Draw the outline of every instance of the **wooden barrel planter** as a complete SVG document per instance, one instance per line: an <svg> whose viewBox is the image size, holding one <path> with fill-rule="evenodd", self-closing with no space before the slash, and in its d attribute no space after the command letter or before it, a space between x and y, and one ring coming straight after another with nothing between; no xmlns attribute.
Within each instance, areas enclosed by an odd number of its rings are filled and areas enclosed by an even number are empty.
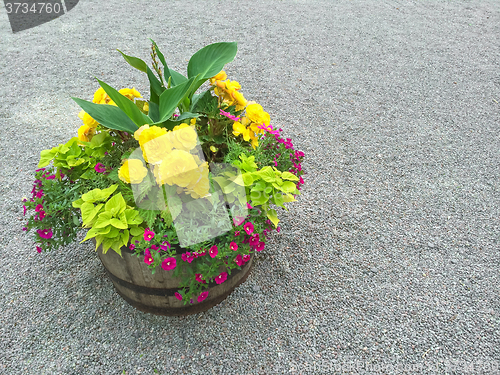
<svg viewBox="0 0 500 375"><path fill-rule="evenodd" d="M205 311L221 302L239 285L247 279L253 264L254 254L251 255L251 259L243 266L241 270L233 269L225 282L219 285L214 282L208 283L208 297L203 301L199 303L195 301L191 304L184 305L184 301L179 301L173 294L179 290L180 279L172 277L173 271L165 271L158 266L154 275L141 258L137 256L126 247L122 248L122 257L111 249L105 254L101 253L103 248L99 247L97 251L101 261L118 294L131 305L142 311L159 315L174 316L183 316ZM180 255L175 256L178 266L190 267L187 263L183 262Z"/></svg>

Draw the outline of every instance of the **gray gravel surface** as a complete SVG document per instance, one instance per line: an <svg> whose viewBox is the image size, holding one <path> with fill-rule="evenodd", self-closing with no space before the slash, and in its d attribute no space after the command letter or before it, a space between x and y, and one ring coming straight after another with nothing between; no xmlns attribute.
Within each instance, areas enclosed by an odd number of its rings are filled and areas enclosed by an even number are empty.
<svg viewBox="0 0 500 375"><path fill-rule="evenodd" d="M0 374L241 374L426 373L430 374L499 373L500 351L500 77L500 5L499 1L333 0L232 1L115 1L82 0L71 12L52 22L13 35L4 6L0 5L0 98ZM206 44L221 41L239 41L238 58L226 68L230 78L240 81L245 97L258 101L306 154L306 183L302 197L283 216L282 230L259 257L250 278L221 304L204 313L183 318L154 316L134 310L115 293L90 243L72 245L56 253L38 254L30 237L21 231L23 222L21 198L29 194L40 151L65 141L77 133L79 108L69 97L91 98L98 86L94 76L117 88L134 86L142 92L148 93L146 76L128 66L115 49L149 60L149 36L157 42L172 67L185 72L188 57Z"/></svg>

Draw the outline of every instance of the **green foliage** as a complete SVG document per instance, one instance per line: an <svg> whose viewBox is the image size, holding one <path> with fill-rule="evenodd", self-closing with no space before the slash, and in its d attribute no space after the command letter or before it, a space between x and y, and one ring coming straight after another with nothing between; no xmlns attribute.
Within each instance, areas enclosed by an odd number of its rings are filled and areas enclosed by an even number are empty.
<svg viewBox="0 0 500 375"><path fill-rule="evenodd" d="M101 243L104 255L111 248L121 256L121 247L128 244L130 237L130 233L138 233L143 231L139 227L143 220L138 211L127 205L121 193L118 193L109 198L118 187L118 185L112 185L108 188L103 190L99 189L95 189L85 194L73 203L73 207L80 208L84 228L91 228L82 242L95 237L96 239L96 250Z"/></svg>

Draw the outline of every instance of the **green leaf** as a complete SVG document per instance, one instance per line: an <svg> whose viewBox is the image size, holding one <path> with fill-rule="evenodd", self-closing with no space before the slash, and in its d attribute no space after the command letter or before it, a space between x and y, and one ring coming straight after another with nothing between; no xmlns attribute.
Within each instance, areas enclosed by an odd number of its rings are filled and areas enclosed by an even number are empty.
<svg viewBox="0 0 500 375"><path fill-rule="evenodd" d="M284 203L291 202L293 202L297 200L293 197L294 196L290 194L286 194L282 197L284 198Z"/></svg>
<svg viewBox="0 0 500 375"><path fill-rule="evenodd" d="M122 193L118 193L106 202L105 208L106 212L110 212L112 216L117 216L126 209L126 203L122 195Z"/></svg>
<svg viewBox="0 0 500 375"><path fill-rule="evenodd" d="M133 101L128 98L120 93L115 89L98 79L97 79L99 83L104 90L108 95L123 112L139 127L145 124L151 124L154 122L138 108Z"/></svg>
<svg viewBox="0 0 500 375"><path fill-rule="evenodd" d="M147 72L147 65L144 61L140 59L135 57L129 56L125 54L119 50L116 50L121 53L125 60L133 67L143 72Z"/></svg>
<svg viewBox="0 0 500 375"><path fill-rule="evenodd" d="M82 199L83 201L93 203L97 201L103 201L105 200L117 189L118 185L114 184L103 190L99 189L94 189L82 195Z"/></svg>
<svg viewBox="0 0 500 375"><path fill-rule="evenodd" d="M296 184L290 181L284 181L281 187L281 190L286 193L291 193L295 191L296 189Z"/></svg>
<svg viewBox="0 0 500 375"><path fill-rule="evenodd" d="M220 43L215 43L207 46L201 49L192 56L188 64L187 72L188 74L188 78L191 78L200 75L199 80L203 81L218 74L224 67L224 65L232 61L236 55L237 51L237 42L222 42Z"/></svg>
<svg viewBox="0 0 500 375"><path fill-rule="evenodd" d="M121 239L123 246L126 246L128 243L130 235L129 234L129 230L126 230L121 233Z"/></svg>
<svg viewBox="0 0 500 375"><path fill-rule="evenodd" d="M123 214L125 215L127 224L130 226L131 225L137 225L142 223L142 219L139 214L139 212L134 209L126 209Z"/></svg>
<svg viewBox="0 0 500 375"><path fill-rule="evenodd" d="M256 174L262 179L267 182L275 182L276 180L276 176L273 170L270 166L267 166L256 172L254 173Z"/></svg>
<svg viewBox="0 0 500 375"><path fill-rule="evenodd" d="M137 227L131 227L130 230L130 234L133 236L138 236L143 234L144 233L144 229L141 228L136 226Z"/></svg>
<svg viewBox="0 0 500 375"><path fill-rule="evenodd" d="M134 133L139 127L119 108L115 106L106 104L98 104L90 102L77 98L72 97L73 100L86 112L94 119L102 125L110 129L124 131L131 133Z"/></svg>
<svg viewBox="0 0 500 375"><path fill-rule="evenodd" d="M264 191L267 185L266 184L264 181L259 181L252 187L251 191Z"/></svg>
<svg viewBox="0 0 500 375"><path fill-rule="evenodd" d="M169 72L171 76L171 80L172 86L176 86L183 83L189 79L185 77L185 76L172 69L169 69Z"/></svg>
<svg viewBox="0 0 500 375"><path fill-rule="evenodd" d="M149 99L157 104L159 104L158 99L160 95L164 92L165 88L166 87L163 87L161 83L151 69L148 66L147 71L147 73L150 84L151 98ZM157 96L153 96L154 93Z"/></svg>
<svg viewBox="0 0 500 375"><path fill-rule="evenodd" d="M176 118L176 121L181 121L185 119L188 119L200 117L200 114L188 112L185 112L180 115L180 116Z"/></svg>
<svg viewBox="0 0 500 375"><path fill-rule="evenodd" d="M148 113L150 118L155 122L159 122L160 118L159 112L159 108L158 104L152 101L150 101L149 104L149 111Z"/></svg>
<svg viewBox="0 0 500 375"><path fill-rule="evenodd" d="M111 218L109 223L116 228L121 229L127 229L128 227L128 225L123 223L122 221L116 218Z"/></svg>
<svg viewBox="0 0 500 375"><path fill-rule="evenodd" d="M273 200L274 204L275 204L280 207L284 207L284 200L283 195L279 192L274 192L273 196Z"/></svg>
<svg viewBox="0 0 500 375"><path fill-rule="evenodd" d="M75 200L77 201L72 202L72 206L75 208L80 208L83 203L85 202L84 200L80 198L81 199Z"/></svg>
<svg viewBox="0 0 500 375"><path fill-rule="evenodd" d="M100 204L96 206L89 202L85 202L80 206L82 217L84 227L85 226L87 226L94 218L99 212L103 206L103 204Z"/></svg>
<svg viewBox="0 0 500 375"><path fill-rule="evenodd" d="M181 212L182 210L182 203L181 199L177 196L168 196L168 207L170 211L173 220L175 220Z"/></svg>
<svg viewBox="0 0 500 375"><path fill-rule="evenodd" d="M98 215L98 217L96 221L93 225L92 229L97 229L104 228L111 224L112 214L110 211L104 211Z"/></svg>
<svg viewBox="0 0 500 375"><path fill-rule="evenodd" d="M56 148L54 148L50 150L45 150L41 151L40 158L40 160L37 168L42 168L46 166L53 160L57 153L58 152Z"/></svg>
<svg viewBox="0 0 500 375"><path fill-rule="evenodd" d="M188 92L194 79L190 79L190 80L166 90L160 95L159 101L159 112L160 122L163 122L167 120L171 117L175 110Z"/></svg>
<svg viewBox="0 0 500 375"><path fill-rule="evenodd" d="M271 209L267 211L267 216L272 223L273 223L276 228L279 222L279 219L278 219L276 210L272 209Z"/></svg>
<svg viewBox="0 0 500 375"><path fill-rule="evenodd" d="M257 205L261 205L265 203L269 200L269 196L267 193L258 191L254 191L250 193L250 197L252 204Z"/></svg>
<svg viewBox="0 0 500 375"><path fill-rule="evenodd" d="M281 177L286 180L294 181L298 181L299 179L298 177L293 174L289 172L282 172L282 173Z"/></svg>

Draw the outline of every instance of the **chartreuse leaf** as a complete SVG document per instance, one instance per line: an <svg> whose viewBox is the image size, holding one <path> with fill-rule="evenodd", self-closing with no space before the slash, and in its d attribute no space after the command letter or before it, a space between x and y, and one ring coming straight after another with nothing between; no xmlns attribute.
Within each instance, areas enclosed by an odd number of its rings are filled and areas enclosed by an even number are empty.
<svg viewBox="0 0 500 375"><path fill-rule="evenodd" d="M251 191L264 191L266 187L266 185L264 181L258 181L251 189Z"/></svg>
<svg viewBox="0 0 500 375"><path fill-rule="evenodd" d="M118 185L114 184L105 189L101 190L102 189L94 189L82 195L82 199L83 201L93 203L97 201L103 201L105 200L117 189Z"/></svg>
<svg viewBox="0 0 500 375"><path fill-rule="evenodd" d="M123 222L116 218L111 218L110 220L110 224L116 228L121 229L127 229L128 227L128 225L123 223Z"/></svg>
<svg viewBox="0 0 500 375"><path fill-rule="evenodd" d="M105 211L101 213L100 213L96 221L93 225L92 229L96 228L96 229L108 227L106 226L111 225L112 213L109 211Z"/></svg>
<svg viewBox="0 0 500 375"><path fill-rule="evenodd" d="M294 195L289 194L285 194L284 196L283 194L283 199L284 203L293 202L297 200L292 196Z"/></svg>
<svg viewBox="0 0 500 375"><path fill-rule="evenodd" d="M187 72L189 78L199 75L199 80L203 81L218 74L223 69L224 65L232 61L236 55L237 51L237 42L222 42L212 44L205 47L196 52L191 58L188 64Z"/></svg>
<svg viewBox="0 0 500 375"><path fill-rule="evenodd" d="M80 208L85 201L84 200L80 198L81 199L75 200L77 201L72 202L72 206L75 208Z"/></svg>
<svg viewBox="0 0 500 375"><path fill-rule="evenodd" d="M126 209L126 203L122 195L122 193L118 193L106 202L105 208L106 212L110 212L112 216L117 216Z"/></svg>
<svg viewBox="0 0 500 375"><path fill-rule="evenodd" d="M193 82L194 78L183 83L166 90L160 95L159 102L159 115L160 119L159 122L163 122L169 119L172 115L177 107L187 94Z"/></svg>
<svg viewBox="0 0 500 375"><path fill-rule="evenodd" d="M250 193L250 197L252 204L257 205L261 205L265 203L269 200L269 194L264 191L263 192L259 191L253 191Z"/></svg>
<svg viewBox="0 0 500 375"><path fill-rule="evenodd" d="M120 93L115 89L98 79L98 81L101 86L108 95L123 112L139 127L145 124L151 124L154 122L136 106L134 102L125 96Z"/></svg>
<svg viewBox="0 0 500 375"><path fill-rule="evenodd" d="M254 173L257 175L263 180L266 182L275 182L276 180L276 176L273 170L270 166L267 166L256 172Z"/></svg>
<svg viewBox="0 0 500 375"><path fill-rule="evenodd" d="M83 223L83 226L88 226L99 212L103 206L103 204L100 204L96 206L89 202L85 202L80 206Z"/></svg>
<svg viewBox="0 0 500 375"><path fill-rule="evenodd" d="M126 216L126 221L128 225L137 225L142 223L142 219L139 214L139 212L133 209L126 209L124 212L125 218Z"/></svg>
<svg viewBox="0 0 500 375"><path fill-rule="evenodd" d="M133 236L138 236L144 233L144 230L139 227L132 227L130 230L130 234Z"/></svg>
<svg viewBox="0 0 500 375"><path fill-rule="evenodd" d="M289 172L282 172L282 176L281 177L286 180L294 181L298 181L299 179L298 177L293 174Z"/></svg>
<svg viewBox="0 0 500 375"><path fill-rule="evenodd" d="M278 219L276 210L272 209L271 209L267 211L267 216L272 223L273 223L276 228L279 222L279 219Z"/></svg>
<svg viewBox="0 0 500 375"><path fill-rule="evenodd" d="M98 104L86 101L82 99L72 97L73 100L86 112L94 119L102 125L110 129L124 131L134 133L139 127L119 108L115 106L106 104Z"/></svg>
<svg viewBox="0 0 500 375"><path fill-rule="evenodd" d="M38 163L38 168L42 168L48 165L53 160L57 153L58 152L56 148L54 148L50 150L45 150L41 151L39 165Z"/></svg>
<svg viewBox="0 0 500 375"><path fill-rule="evenodd" d="M281 187L281 190L286 193L291 193L295 191L296 189L296 184L290 181L284 181Z"/></svg>
<svg viewBox="0 0 500 375"><path fill-rule="evenodd" d="M285 208L284 204L284 200L283 196L280 192L276 192L276 190L273 195L273 201L277 206Z"/></svg>

